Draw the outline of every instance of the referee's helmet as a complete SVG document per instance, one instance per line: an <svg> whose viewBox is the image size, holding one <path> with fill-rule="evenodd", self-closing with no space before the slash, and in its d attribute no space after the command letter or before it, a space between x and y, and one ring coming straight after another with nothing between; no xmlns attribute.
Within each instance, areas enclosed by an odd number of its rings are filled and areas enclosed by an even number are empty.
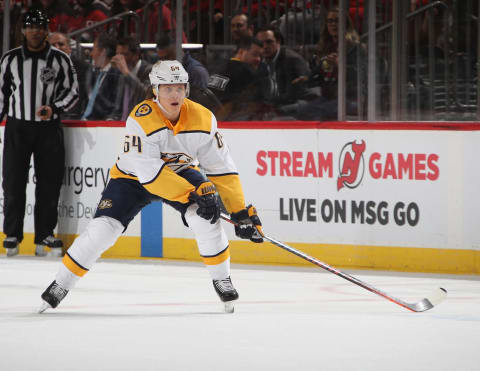
<svg viewBox="0 0 480 371"><path fill-rule="evenodd" d="M48 17L43 13L39 10L35 9L31 10L30 10L24 14L23 19L23 28L24 28L35 25L46 29L48 25L49 21Z"/></svg>

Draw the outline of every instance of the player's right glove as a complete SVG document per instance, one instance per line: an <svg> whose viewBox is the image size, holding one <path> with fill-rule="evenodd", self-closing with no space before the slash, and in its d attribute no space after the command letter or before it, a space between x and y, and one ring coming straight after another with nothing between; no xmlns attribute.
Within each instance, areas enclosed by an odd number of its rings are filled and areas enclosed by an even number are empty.
<svg viewBox="0 0 480 371"><path fill-rule="evenodd" d="M197 213L200 217L210 221L211 224L215 224L220 216L220 204L217 197L215 193L216 191L215 186L211 182L207 181L198 186L195 191L191 192L189 196L189 200L196 202L198 206Z"/></svg>
<svg viewBox="0 0 480 371"><path fill-rule="evenodd" d="M236 223L235 228L235 234L240 238L245 239L249 239L253 242L258 243L262 243L263 241L261 227L262 225L255 208L251 204L244 209L237 212L231 214L231 219Z"/></svg>

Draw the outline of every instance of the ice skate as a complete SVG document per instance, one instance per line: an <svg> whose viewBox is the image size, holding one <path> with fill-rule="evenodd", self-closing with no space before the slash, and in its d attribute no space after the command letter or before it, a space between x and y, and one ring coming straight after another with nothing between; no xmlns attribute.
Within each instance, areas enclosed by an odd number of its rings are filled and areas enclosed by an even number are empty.
<svg viewBox="0 0 480 371"><path fill-rule="evenodd" d="M62 255L62 250L63 244L62 240L56 238L52 235L48 236L43 240L41 244L37 244L36 247L35 254L36 256L40 256L61 257ZM45 246L49 247L51 249L50 252L46 252Z"/></svg>
<svg viewBox="0 0 480 371"><path fill-rule="evenodd" d="M62 248L60 247L56 248L52 248L51 247L50 252L47 253L47 256L52 257L62 257L63 253Z"/></svg>
<svg viewBox="0 0 480 371"><path fill-rule="evenodd" d="M47 255L47 252L44 245L36 245L35 252L35 256L39 256L42 257Z"/></svg>
<svg viewBox="0 0 480 371"><path fill-rule="evenodd" d="M49 246L47 247L54 248L59 248L63 247L63 243L61 239L57 238L52 235L49 235L51 236L47 236L42 242L42 245Z"/></svg>
<svg viewBox="0 0 480 371"><path fill-rule="evenodd" d="M43 313L47 309L52 308L56 308L68 293L68 290L64 289L57 284L54 280L42 294L41 297L43 301L37 313Z"/></svg>
<svg viewBox="0 0 480 371"><path fill-rule="evenodd" d="M214 288L221 300L224 304L224 308L226 313L234 313L234 306L233 302L239 298L238 292L237 292L232 283L230 277L220 280L213 280L213 284Z"/></svg>
<svg viewBox="0 0 480 371"><path fill-rule="evenodd" d="M6 256L8 257L12 257L18 254L19 252L19 242L17 238L15 237L6 237L3 242L3 246L6 250Z"/></svg>

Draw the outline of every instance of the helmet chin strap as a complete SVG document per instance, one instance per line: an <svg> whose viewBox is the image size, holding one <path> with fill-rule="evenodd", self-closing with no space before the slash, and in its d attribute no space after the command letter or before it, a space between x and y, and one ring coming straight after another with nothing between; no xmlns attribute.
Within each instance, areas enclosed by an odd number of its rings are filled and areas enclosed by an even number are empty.
<svg viewBox="0 0 480 371"><path fill-rule="evenodd" d="M159 107L164 113L168 114L168 112L161 104L158 99L158 97L155 97L154 100Z"/></svg>
<svg viewBox="0 0 480 371"><path fill-rule="evenodd" d="M154 88L156 93L155 96L155 98L153 100L159 107L164 113L168 114L168 111L163 107L159 101L159 96L158 85Z"/></svg>

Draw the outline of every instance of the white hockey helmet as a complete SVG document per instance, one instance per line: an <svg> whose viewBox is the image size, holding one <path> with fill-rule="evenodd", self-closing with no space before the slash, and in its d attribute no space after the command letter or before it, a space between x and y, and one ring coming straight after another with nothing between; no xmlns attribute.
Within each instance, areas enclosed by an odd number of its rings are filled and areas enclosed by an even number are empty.
<svg viewBox="0 0 480 371"><path fill-rule="evenodd" d="M180 62L176 60L162 60L157 62L153 65L152 69L149 75L150 82L156 92L158 88L158 85L167 84L186 84L186 95L188 96L189 87L188 80L188 74Z"/></svg>

